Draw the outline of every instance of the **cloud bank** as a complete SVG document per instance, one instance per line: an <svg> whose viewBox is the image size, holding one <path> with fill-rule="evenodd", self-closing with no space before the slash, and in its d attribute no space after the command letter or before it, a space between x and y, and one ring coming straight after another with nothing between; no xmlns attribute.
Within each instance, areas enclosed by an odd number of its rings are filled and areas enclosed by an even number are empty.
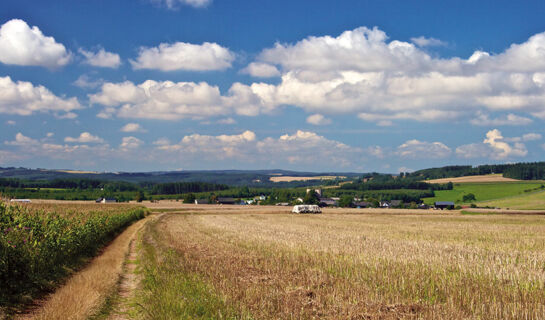
<svg viewBox="0 0 545 320"><path fill-rule="evenodd" d="M468 59L456 57L445 59L433 57L412 43L388 39L387 35L376 27L372 29L362 27L347 31L336 37L329 36L309 37L293 44L278 43L262 51L255 62L279 67L282 71L281 82L277 85L255 83L250 86L252 92L260 97L266 104L299 106L309 113L332 114L336 113L357 114L363 119L373 121L407 119L419 121L443 121L457 119L470 119L490 113L508 113L501 117L512 118L520 123L531 121L529 117L515 116L515 111L545 120L545 33L534 35L522 44L513 44L503 52L495 55L477 50ZM414 38L422 45L434 43L428 39ZM493 123L507 122L499 120Z"/></svg>

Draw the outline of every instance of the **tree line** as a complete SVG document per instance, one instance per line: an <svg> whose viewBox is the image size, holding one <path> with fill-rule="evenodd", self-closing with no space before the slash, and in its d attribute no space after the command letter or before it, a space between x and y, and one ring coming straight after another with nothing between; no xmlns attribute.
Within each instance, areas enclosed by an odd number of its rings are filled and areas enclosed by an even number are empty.
<svg viewBox="0 0 545 320"><path fill-rule="evenodd" d="M545 179L545 162L534 162L530 163L498 164L489 165L469 166L449 166L419 170L411 173L403 173L404 178L423 180L468 176L476 175L497 174L502 174L504 177L522 180L540 180Z"/></svg>

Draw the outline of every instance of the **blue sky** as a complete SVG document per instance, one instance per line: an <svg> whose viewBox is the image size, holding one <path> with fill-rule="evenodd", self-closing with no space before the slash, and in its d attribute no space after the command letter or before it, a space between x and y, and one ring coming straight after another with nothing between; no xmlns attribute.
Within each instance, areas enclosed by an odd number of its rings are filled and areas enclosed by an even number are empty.
<svg viewBox="0 0 545 320"><path fill-rule="evenodd" d="M200 0L74 1L4 1L0 5L0 166L16 166L116 171L195 169L256 169L275 168L320 171L400 172L441 165L542 161L545 154L543 123L545 115L545 4L541 1L524 1L524 5L511 1L242 1Z"/></svg>

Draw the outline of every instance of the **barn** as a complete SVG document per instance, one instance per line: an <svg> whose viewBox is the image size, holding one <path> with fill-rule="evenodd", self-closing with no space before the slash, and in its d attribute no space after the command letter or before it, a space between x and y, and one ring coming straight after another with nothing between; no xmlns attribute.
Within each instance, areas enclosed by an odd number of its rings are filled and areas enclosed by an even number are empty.
<svg viewBox="0 0 545 320"><path fill-rule="evenodd" d="M435 201L434 207L437 209L442 209L440 210L447 209L453 209L455 205L454 202L448 201L437 201L436 203Z"/></svg>

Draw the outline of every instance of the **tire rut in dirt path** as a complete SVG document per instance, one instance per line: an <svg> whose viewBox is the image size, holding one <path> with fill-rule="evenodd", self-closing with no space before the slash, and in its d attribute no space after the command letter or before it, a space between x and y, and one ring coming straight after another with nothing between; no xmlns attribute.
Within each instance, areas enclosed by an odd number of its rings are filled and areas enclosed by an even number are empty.
<svg viewBox="0 0 545 320"><path fill-rule="evenodd" d="M125 262L123 273L120 278L116 302L113 307L113 310L108 318L111 320L120 320L131 319L131 313L132 308L131 303L131 299L133 298L141 278L136 272L137 265L136 260L138 256L138 252L136 243L136 239L133 239L130 244L129 249L129 253Z"/></svg>
<svg viewBox="0 0 545 320"><path fill-rule="evenodd" d="M109 320L125 320L132 319L137 316L137 312L132 304L139 287L141 277L137 272L138 247L137 245L139 234L144 228L140 228L138 232L133 237L129 245L129 249L123 268L123 272L120 277L117 294L112 310L107 318ZM165 215L163 213L153 218L158 219Z"/></svg>

